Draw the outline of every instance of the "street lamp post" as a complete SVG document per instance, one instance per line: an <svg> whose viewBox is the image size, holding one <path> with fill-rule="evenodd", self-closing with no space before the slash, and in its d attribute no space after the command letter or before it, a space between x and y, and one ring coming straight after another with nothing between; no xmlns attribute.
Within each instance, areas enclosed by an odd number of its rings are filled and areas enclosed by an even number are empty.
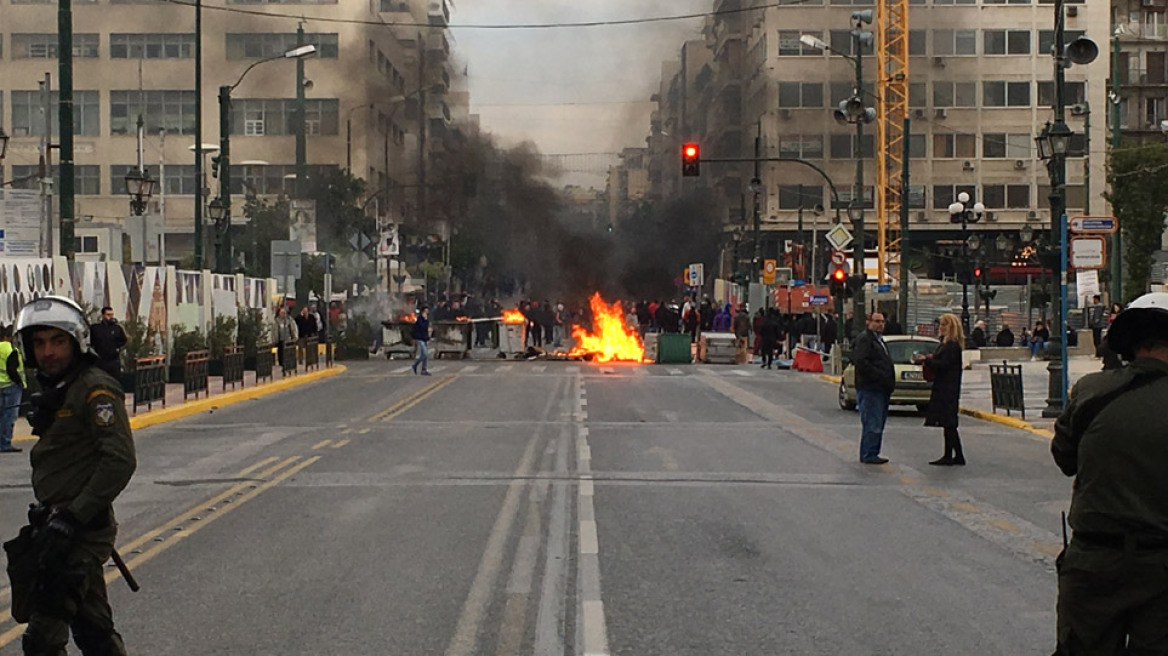
<svg viewBox="0 0 1168 656"><path fill-rule="evenodd" d="M970 330L970 319L968 293L968 286L970 274L969 257L970 251L980 247L980 240L968 234L968 224L980 221L985 211L984 203L978 202L969 207L970 195L966 192L960 192L956 201L947 207L951 217L951 222L960 222L962 230L962 261L956 269L962 286L962 311L961 316L962 326L967 336Z"/></svg>
<svg viewBox="0 0 1168 656"><path fill-rule="evenodd" d="M839 54L852 63L855 70L855 82L852 96L841 102L833 114L836 121L841 124L854 124L856 129L853 148L853 154L856 160L855 178L848 213L853 223L854 234L853 249L854 271L849 280L853 295L853 333L858 334L865 329L866 319L865 286L866 282L864 232L864 193L863 150L864 124L874 121L877 116L873 108L865 106L862 55L864 46L873 42L874 37L872 33L863 29L864 25L872 23L874 15L872 10L862 10L851 13L852 54L835 51L826 43L813 35L802 35L799 40L810 47Z"/></svg>
<svg viewBox="0 0 1168 656"><path fill-rule="evenodd" d="M231 202L230 149L230 111L232 90L238 86L252 69L261 64L284 59L302 59L316 54L317 50L316 45L301 45L278 56L258 60L247 67L234 84L219 86L219 105L220 143L218 161L220 186L219 195L208 208L215 225L216 241L216 268L221 273L231 273L231 237L230 232ZM303 113L299 116L303 121Z"/></svg>
<svg viewBox="0 0 1168 656"><path fill-rule="evenodd" d="M4 159L10 136L9 137L2 127L0 127L0 162Z"/></svg>
<svg viewBox="0 0 1168 656"><path fill-rule="evenodd" d="M1065 69L1072 64L1088 64L1098 56L1098 46L1086 37L1080 37L1067 46L1065 42L1065 23L1064 0L1054 0L1055 41L1053 57L1054 69L1054 122L1047 122L1041 133L1035 138L1040 158L1047 162L1047 168L1050 179L1051 239L1059 244L1057 262L1055 267L1060 293L1059 303L1053 313L1051 339L1047 345L1047 355L1059 354L1059 358L1048 363L1048 394L1047 405L1041 413L1044 418L1058 418L1065 406L1068 385L1065 340L1066 332L1067 286L1066 272L1068 244L1066 206L1066 158L1073 133L1066 123L1065 88Z"/></svg>

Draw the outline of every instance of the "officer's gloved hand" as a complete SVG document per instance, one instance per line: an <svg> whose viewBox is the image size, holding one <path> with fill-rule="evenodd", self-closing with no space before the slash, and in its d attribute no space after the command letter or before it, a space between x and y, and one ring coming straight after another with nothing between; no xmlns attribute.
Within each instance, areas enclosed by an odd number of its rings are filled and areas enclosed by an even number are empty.
<svg viewBox="0 0 1168 656"><path fill-rule="evenodd" d="M72 513L65 509L56 509L51 512L45 527L51 539L62 542L70 542L77 531L78 523L76 519Z"/></svg>
<svg viewBox="0 0 1168 656"><path fill-rule="evenodd" d="M27 420L32 428L33 435L42 436L51 426L55 418L55 414L58 409L44 393L40 392L36 392L31 395L29 399L30 410L27 416Z"/></svg>

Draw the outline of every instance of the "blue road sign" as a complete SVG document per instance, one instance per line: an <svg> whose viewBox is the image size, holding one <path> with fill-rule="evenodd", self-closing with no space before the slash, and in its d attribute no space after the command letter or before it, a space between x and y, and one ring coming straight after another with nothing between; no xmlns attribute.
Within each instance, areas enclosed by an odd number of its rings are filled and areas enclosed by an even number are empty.
<svg viewBox="0 0 1168 656"><path fill-rule="evenodd" d="M809 306L826 306L829 300L829 296L825 295L812 295L809 299Z"/></svg>
<svg viewBox="0 0 1168 656"><path fill-rule="evenodd" d="M795 279L791 281L791 287L801 287L806 285L806 281L802 279Z"/></svg>
<svg viewBox="0 0 1168 656"><path fill-rule="evenodd" d="M1117 229L1117 220L1113 217L1075 217L1070 220L1070 227L1071 231L1077 234L1105 234L1114 233Z"/></svg>
<svg viewBox="0 0 1168 656"><path fill-rule="evenodd" d="M882 293L891 292L891 284L883 284L877 286L877 292Z"/></svg>

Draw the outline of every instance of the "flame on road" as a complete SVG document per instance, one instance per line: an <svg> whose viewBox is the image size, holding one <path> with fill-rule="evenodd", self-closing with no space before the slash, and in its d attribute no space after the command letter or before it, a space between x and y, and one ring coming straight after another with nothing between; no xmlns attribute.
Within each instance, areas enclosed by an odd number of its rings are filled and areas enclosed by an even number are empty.
<svg viewBox="0 0 1168 656"><path fill-rule="evenodd" d="M403 314L398 316L398 321L404 323L415 323L417 319L416 315L413 313Z"/></svg>
<svg viewBox="0 0 1168 656"><path fill-rule="evenodd" d="M573 326L572 334L578 343L569 353L569 357L582 357L591 355L596 361L602 362L621 361L642 362L644 358L644 348L639 335L635 328L626 326L620 301L616 301L610 305L605 303L597 292L590 299L595 334L590 333L579 326Z"/></svg>
<svg viewBox="0 0 1168 656"><path fill-rule="evenodd" d="M502 321L506 324L522 324L526 322L526 318L524 316L518 309L503 309L502 314L503 318Z"/></svg>

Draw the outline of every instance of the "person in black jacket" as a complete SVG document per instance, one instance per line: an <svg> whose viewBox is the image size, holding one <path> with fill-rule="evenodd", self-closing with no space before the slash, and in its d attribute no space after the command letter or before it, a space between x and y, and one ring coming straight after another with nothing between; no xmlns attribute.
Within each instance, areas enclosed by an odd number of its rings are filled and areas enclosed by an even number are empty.
<svg viewBox="0 0 1168 656"><path fill-rule="evenodd" d="M430 375L427 369L428 359L428 343L431 337L429 314L429 307L422 307L419 311L413 327L413 339L417 347L418 356L412 366L414 373L426 376ZM421 365L421 371L417 370L419 365Z"/></svg>
<svg viewBox="0 0 1168 656"><path fill-rule="evenodd" d="M925 422L926 426L943 428L944 444L944 455L937 460L931 461L929 465L946 466L966 464L957 428L963 364L962 355L964 336L959 318L951 313L940 316L940 333L941 343L931 355L914 357L914 361L932 369L934 376L928 409Z"/></svg>
<svg viewBox="0 0 1168 656"><path fill-rule="evenodd" d="M777 312L773 307L767 310L761 329L760 334L762 344L761 349L763 360L761 368L772 369L772 363L782 335L782 331Z"/></svg>
<svg viewBox="0 0 1168 656"><path fill-rule="evenodd" d="M121 373L120 350L127 344L127 338L124 331L115 318L112 307L106 306L101 309L101 321L90 327L90 343L98 358L98 366L117 380Z"/></svg>
<svg viewBox="0 0 1168 656"><path fill-rule="evenodd" d="M882 337L885 321L883 313L875 312L868 316L865 330L855 339L852 352L852 359L855 369L855 384L862 429L860 448L860 462L867 464L885 464L889 460L880 456L883 432L889 409L891 394L895 386L895 367Z"/></svg>
<svg viewBox="0 0 1168 656"><path fill-rule="evenodd" d="M1015 342L1015 337L1008 325L1003 325L1002 329L995 338L995 345L999 347L1012 347Z"/></svg>

